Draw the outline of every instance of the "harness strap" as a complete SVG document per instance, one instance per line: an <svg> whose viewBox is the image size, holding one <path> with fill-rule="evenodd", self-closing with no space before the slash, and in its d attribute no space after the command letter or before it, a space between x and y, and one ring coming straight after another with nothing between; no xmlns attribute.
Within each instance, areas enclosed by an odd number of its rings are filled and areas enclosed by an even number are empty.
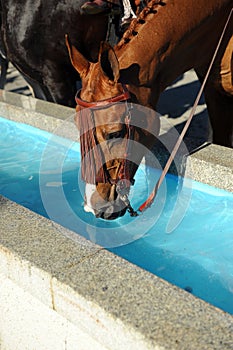
<svg viewBox="0 0 233 350"><path fill-rule="evenodd" d="M151 206L162 183L178 150L187 130L191 122L200 99L202 94L214 62L224 35L232 14L233 10L233 8L232 8L226 22L219 40L211 61L208 69L200 89L195 101L185 125L178 139L162 172L152 192L147 200L140 206L138 210L141 212L145 211L147 208Z"/></svg>
<svg viewBox="0 0 233 350"><path fill-rule="evenodd" d="M116 103L122 101L126 101L130 98L130 94L128 90L125 85L122 84L123 90L122 94L112 97L111 98L98 101L89 102L84 100L80 98L81 89L78 91L75 97L75 102L76 100L77 105L83 108L87 108L94 109L109 107L109 104Z"/></svg>

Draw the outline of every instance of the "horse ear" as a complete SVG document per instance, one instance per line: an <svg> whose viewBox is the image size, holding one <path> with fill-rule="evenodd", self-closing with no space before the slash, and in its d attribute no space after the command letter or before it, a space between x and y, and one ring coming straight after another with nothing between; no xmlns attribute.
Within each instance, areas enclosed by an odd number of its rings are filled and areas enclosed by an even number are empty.
<svg viewBox="0 0 233 350"><path fill-rule="evenodd" d="M65 36L66 44L69 54L71 62L73 66L80 75L81 78L85 76L86 75L90 64L88 60L72 45L71 46L67 33Z"/></svg>
<svg viewBox="0 0 233 350"><path fill-rule="evenodd" d="M104 74L108 76L110 80L113 80L114 82L118 82L120 75L119 62L114 50L110 44L106 42L102 42L100 47L99 58L99 63L101 68L104 73Z"/></svg>

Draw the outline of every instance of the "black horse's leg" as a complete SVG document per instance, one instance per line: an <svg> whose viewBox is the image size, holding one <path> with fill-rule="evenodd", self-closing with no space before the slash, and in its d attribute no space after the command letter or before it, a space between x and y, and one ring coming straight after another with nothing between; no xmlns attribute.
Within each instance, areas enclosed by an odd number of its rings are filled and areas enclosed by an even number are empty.
<svg viewBox="0 0 233 350"><path fill-rule="evenodd" d="M4 89L5 83L6 83L6 79L8 67L8 60L5 58L1 56L0 57L0 64L1 68L0 81L0 89Z"/></svg>
<svg viewBox="0 0 233 350"><path fill-rule="evenodd" d="M74 71L72 67L68 68L68 67L63 68L59 67L54 67L54 65L52 69L51 66L48 74L43 73L43 81L44 85L43 88L46 86L47 90L43 89L46 94L48 100L60 104L71 107L75 107L76 103L75 102L75 95L77 91L76 82L81 79L78 74Z"/></svg>
<svg viewBox="0 0 233 350"><path fill-rule="evenodd" d="M74 107L75 105L76 82L71 80L73 79L71 77L69 81L61 80L59 82L59 75L56 71L54 74L50 74L50 78L44 79L44 84L39 83L34 80L23 74L22 75L32 91L33 97L50 102L61 104L67 106Z"/></svg>
<svg viewBox="0 0 233 350"><path fill-rule="evenodd" d="M43 85L36 81L21 73L21 74L27 83L32 93L33 97L43 100L51 102L55 102L53 99L53 98L46 86Z"/></svg>

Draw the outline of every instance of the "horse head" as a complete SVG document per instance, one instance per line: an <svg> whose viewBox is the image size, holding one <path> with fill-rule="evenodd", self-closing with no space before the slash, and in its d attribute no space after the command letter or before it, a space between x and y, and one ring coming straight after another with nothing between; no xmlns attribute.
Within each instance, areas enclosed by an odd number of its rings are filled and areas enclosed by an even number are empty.
<svg viewBox="0 0 233 350"><path fill-rule="evenodd" d="M91 63L65 38L72 64L82 79L82 89L77 92L76 99L77 104L75 121L80 131L80 139L82 159L82 178L86 182L85 195L85 210L92 212L95 216L110 220L123 216L128 209L132 217L138 215L131 207L128 197L130 188L134 183L134 176L141 161L146 152L155 142L155 136L158 132L158 119L154 118L155 112L148 109L147 114L142 106L131 103L130 99L131 95L127 86L121 83L119 62L113 48L107 43L102 42L97 63ZM148 132L156 129L156 132Z"/></svg>

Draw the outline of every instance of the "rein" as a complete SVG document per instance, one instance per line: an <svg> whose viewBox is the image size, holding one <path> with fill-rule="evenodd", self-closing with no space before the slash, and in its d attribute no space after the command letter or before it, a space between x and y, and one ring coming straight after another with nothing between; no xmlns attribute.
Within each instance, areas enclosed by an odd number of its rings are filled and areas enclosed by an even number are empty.
<svg viewBox="0 0 233 350"><path fill-rule="evenodd" d="M138 211L142 212L144 211L151 206L162 183L178 150L187 130L190 124L195 113L196 108L198 104L202 94L211 70L223 38L227 27L231 17L233 10L233 8L232 8L228 17L217 45L208 69L205 76L200 89L193 106L190 112L190 114L182 131L174 147L173 151L172 151L168 160L152 192L146 201L139 207Z"/></svg>

